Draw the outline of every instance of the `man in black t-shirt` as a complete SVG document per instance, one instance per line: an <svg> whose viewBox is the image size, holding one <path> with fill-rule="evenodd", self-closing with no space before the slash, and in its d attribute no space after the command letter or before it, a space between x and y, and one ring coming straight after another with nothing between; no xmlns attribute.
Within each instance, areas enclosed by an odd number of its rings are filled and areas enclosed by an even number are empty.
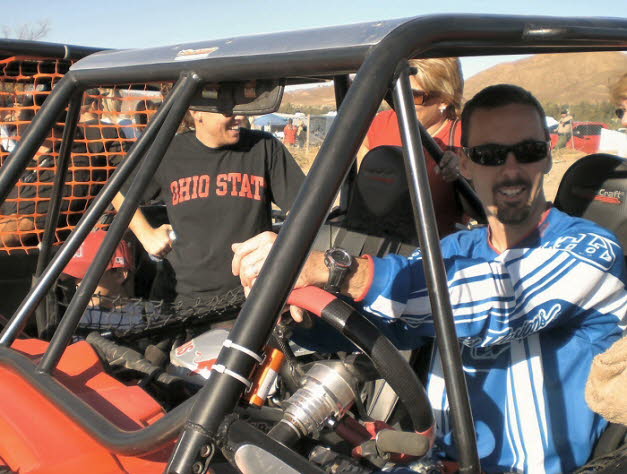
<svg viewBox="0 0 627 474"><path fill-rule="evenodd" d="M139 209L129 225L149 254L162 258L172 250L168 257L176 275L176 288L179 301L192 302L198 298L202 300L223 294L239 286L239 279L231 274L232 242L239 242L271 228L271 202L276 203L284 212L289 209L304 178L303 172L283 145L268 133L240 128L243 117L190 110L196 130L175 136L150 184L143 195L143 200L160 199L165 202L170 223L154 229ZM118 210L130 185L130 178L112 203ZM176 236L176 242L172 238L172 229Z"/></svg>

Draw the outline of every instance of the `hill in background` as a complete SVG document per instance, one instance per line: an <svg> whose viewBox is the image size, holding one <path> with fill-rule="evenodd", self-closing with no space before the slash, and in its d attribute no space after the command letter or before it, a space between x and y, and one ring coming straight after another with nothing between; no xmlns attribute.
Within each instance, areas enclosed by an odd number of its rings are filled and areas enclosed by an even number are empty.
<svg viewBox="0 0 627 474"><path fill-rule="evenodd" d="M543 103L548 102L564 104L575 104L583 102L598 103L609 101L609 85L627 71L627 55L619 52L597 52L593 53L543 54L521 59L513 62L500 64L474 75L465 82L465 101L487 85L499 83L512 83L529 90Z"/></svg>
<svg viewBox="0 0 627 474"><path fill-rule="evenodd" d="M488 85L499 83L512 83L528 89L543 103L574 104L583 102L600 103L609 101L609 91L608 86L627 70L627 55L620 52L597 52L593 53L541 54L511 62L499 64L477 74L465 81L465 100L469 99L477 92ZM306 89L289 90L284 93L283 103L307 107L335 106L333 89L330 84Z"/></svg>
<svg viewBox="0 0 627 474"><path fill-rule="evenodd" d="M335 109L335 99L333 87L325 84L313 87L291 90L285 90L282 102L284 104L290 103L297 106L310 107L320 107L327 106Z"/></svg>

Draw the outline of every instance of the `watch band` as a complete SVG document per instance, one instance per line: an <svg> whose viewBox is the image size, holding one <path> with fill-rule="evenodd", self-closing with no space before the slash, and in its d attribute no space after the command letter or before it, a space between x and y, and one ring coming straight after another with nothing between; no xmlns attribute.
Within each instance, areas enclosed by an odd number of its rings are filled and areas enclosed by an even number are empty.
<svg viewBox="0 0 627 474"><path fill-rule="evenodd" d="M340 248L330 248L325 253L324 261L329 271L329 277L324 289L331 293L338 294L340 291L343 283L352 268L354 260L352 256L345 250Z"/></svg>

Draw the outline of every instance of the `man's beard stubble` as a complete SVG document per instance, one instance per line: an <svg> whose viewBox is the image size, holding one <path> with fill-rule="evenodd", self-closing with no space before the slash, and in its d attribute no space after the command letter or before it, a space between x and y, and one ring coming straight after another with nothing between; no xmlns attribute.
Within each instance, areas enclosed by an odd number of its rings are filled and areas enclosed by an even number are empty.
<svg viewBox="0 0 627 474"><path fill-rule="evenodd" d="M505 187L524 186L525 189L522 194L527 197L527 202L522 203L518 202L513 203L505 202L497 198L494 200L497 205L497 217L502 224L511 225L517 225L522 223L530 217L532 210L531 204L528 201L529 194L531 189L531 183L524 179L510 179L494 185L493 192L495 196L499 195L498 188Z"/></svg>
<svg viewBox="0 0 627 474"><path fill-rule="evenodd" d="M497 208L497 217L502 224L511 225L517 225L522 223L530 217L531 211L531 206L527 205L521 208L519 207L511 207L502 205Z"/></svg>

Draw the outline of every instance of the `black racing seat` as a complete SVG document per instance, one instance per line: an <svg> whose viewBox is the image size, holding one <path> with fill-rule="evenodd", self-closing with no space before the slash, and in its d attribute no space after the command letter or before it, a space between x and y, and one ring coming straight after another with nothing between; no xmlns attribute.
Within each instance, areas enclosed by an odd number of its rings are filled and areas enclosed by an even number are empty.
<svg viewBox="0 0 627 474"><path fill-rule="evenodd" d="M555 207L570 215L589 219L614 232L622 244L625 252L627 247L627 159L613 155L600 153L586 156L580 159L569 168L562 178L554 203Z"/></svg>
<svg viewBox="0 0 627 474"><path fill-rule="evenodd" d="M381 257L391 253L409 256L419 245L414 221L412 205L406 176L402 148L394 146L381 146L370 150L363 159L349 201L348 210L342 221L336 224L325 224L321 229L314 244L314 250L324 250L334 246L343 248L353 255L367 254ZM367 407L369 416L379 420L388 420L397 405L398 397L388 384L381 380L375 382ZM402 351L407 359L413 358L411 351ZM420 360L429 360L424 357Z"/></svg>
<svg viewBox="0 0 627 474"><path fill-rule="evenodd" d="M614 232L620 241L627 260L627 159L608 154L592 154L580 159L569 168L562 178L554 203L555 207L573 216L589 219ZM592 457L593 461L576 472L597 472L597 469L591 469L591 465L599 465L605 460L615 461L612 457L621 444L624 451L627 430L625 426L611 423L606 429L597 443ZM624 472L619 469L612 472Z"/></svg>
<svg viewBox="0 0 627 474"><path fill-rule="evenodd" d="M314 245L315 249L323 250L332 246L342 247L354 255L368 254L380 256L390 253L395 253L407 256L418 246L418 239L415 227L409 190L406 178L402 148L394 146L380 146L369 151L364 158L358 173L345 218L338 224L326 224L321 230Z"/></svg>

